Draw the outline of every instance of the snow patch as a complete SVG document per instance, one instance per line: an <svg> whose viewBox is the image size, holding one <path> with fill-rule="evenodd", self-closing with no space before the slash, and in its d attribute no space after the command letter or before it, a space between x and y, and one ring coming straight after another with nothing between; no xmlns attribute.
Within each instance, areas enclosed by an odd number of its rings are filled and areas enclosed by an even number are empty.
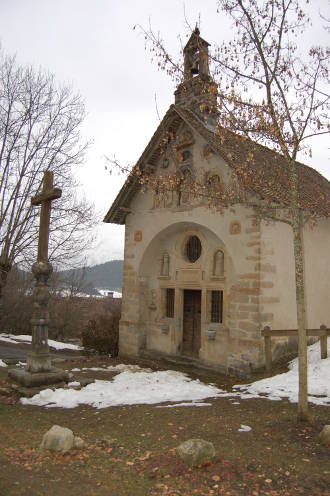
<svg viewBox="0 0 330 496"><path fill-rule="evenodd" d="M160 405L155 408L168 408L187 407L192 407L190 406L199 407L212 406L212 403L196 402L182 402L184 403L179 403L167 405Z"/></svg>
<svg viewBox="0 0 330 496"><path fill-rule="evenodd" d="M0 367L7 367L7 365L1 358L0 361Z"/></svg>
<svg viewBox="0 0 330 496"><path fill-rule="evenodd" d="M174 371L168 371L148 372L142 371L138 373L127 370L115 376L111 381L97 380L78 391L65 389L43 390L32 398L22 398L21 402L26 405L30 405L52 407L73 408L79 405L90 405L96 408L104 408L114 406L142 404L155 404L171 402L184 402L201 401L207 398L226 396L232 396L232 393L228 393L214 386L206 385L197 380L192 380L185 374Z"/></svg>
<svg viewBox="0 0 330 496"><path fill-rule="evenodd" d="M0 341L2 341L16 344L21 342L26 343L31 343L33 337L29 335L22 335L6 334L2 333L0 336ZM68 343L65 343L49 339L48 342L49 347L59 350L67 349L70 350L83 350L84 348L80 346Z"/></svg>
<svg viewBox="0 0 330 496"><path fill-rule="evenodd" d="M232 404L239 404L238 400L245 400L255 398L262 398L277 402L286 397L290 402L298 402L298 358L290 362L289 372L249 384L233 386L233 391L229 392L221 389L212 384L205 384L197 380L192 380L185 374L174 371L162 371L154 372L149 369L143 369L136 365L121 364L104 368L85 368L81 370L84 374L89 370L111 371L119 372L111 381L97 380L78 391L67 389L44 390L30 399L26 398L21 399L22 404L52 407L74 408L79 405L90 405L96 408L102 408L125 405L174 403L163 407L204 406L209 405L202 401L208 398L222 398L227 397L235 400ZM318 405L330 406L330 358L320 360L319 342L308 347L308 378L309 402ZM330 341L328 337L328 354L330 354ZM240 429L250 427L241 425Z"/></svg>
<svg viewBox="0 0 330 496"><path fill-rule="evenodd" d="M240 385L233 386L233 390L239 393L240 399L259 398L266 398L273 401L279 401L286 397L291 403L298 403L298 358L296 358L289 363L289 372L280 374L273 377L260 380L250 384ZM327 341L328 349L328 359L320 359L320 343L317 342L307 348L308 367L308 401L312 404L330 406L330 337Z"/></svg>
<svg viewBox="0 0 330 496"><path fill-rule="evenodd" d="M238 432L248 432L252 430L253 429L249 426L241 424L240 429L239 427Z"/></svg>

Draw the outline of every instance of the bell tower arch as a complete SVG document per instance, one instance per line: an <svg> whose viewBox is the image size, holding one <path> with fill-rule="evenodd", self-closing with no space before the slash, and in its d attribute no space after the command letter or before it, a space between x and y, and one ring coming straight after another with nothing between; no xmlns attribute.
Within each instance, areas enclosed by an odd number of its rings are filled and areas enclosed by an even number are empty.
<svg viewBox="0 0 330 496"><path fill-rule="evenodd" d="M184 56L184 79L175 92L175 104L188 108L191 110L210 127L214 129L217 121L217 98L218 96L217 85L210 75L209 66L208 42L201 38L199 29L196 27L183 50Z"/></svg>

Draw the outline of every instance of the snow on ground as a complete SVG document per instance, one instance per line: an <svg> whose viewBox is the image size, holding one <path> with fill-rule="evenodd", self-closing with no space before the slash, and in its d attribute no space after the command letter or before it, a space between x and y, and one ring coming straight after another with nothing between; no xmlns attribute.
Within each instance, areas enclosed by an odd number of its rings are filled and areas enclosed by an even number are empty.
<svg viewBox="0 0 330 496"><path fill-rule="evenodd" d="M250 384L233 386L233 389L241 394L239 395L244 399L251 397L267 397L268 399L278 401L286 397L290 402L294 403L298 402L298 359L296 358L290 362L288 372L258 381ZM321 360L320 355L320 345L319 341L308 347L308 402L318 405L326 405L330 406L330 337L327 341L328 347L328 358Z"/></svg>
<svg viewBox="0 0 330 496"><path fill-rule="evenodd" d="M208 398L226 397L236 399L266 398L277 402L286 397L291 402L298 402L298 359L290 361L289 372L249 384L234 386L232 393L218 388L212 384L205 384L197 380L192 380L185 374L174 371L162 371L154 372L149 369L142 369L135 365L127 365L123 364L95 369L103 371L109 370L120 372L110 381L98 380L78 390L62 389L48 389L43 391L31 398L22 398L21 403L28 405L54 407L73 408L79 405L90 405L96 408L103 408L124 405L174 403L168 407L179 406L197 406L208 405L202 401ZM308 366L309 402L319 405L325 405L330 406L330 358L320 360L320 344L317 342L308 348ZM328 353L330 356L330 339L328 339ZM82 368L83 372L94 369ZM239 404L236 400L233 404ZM241 426L242 429L249 426Z"/></svg>
<svg viewBox="0 0 330 496"><path fill-rule="evenodd" d="M7 364L5 362L4 363L2 359L0 359L0 367L7 367Z"/></svg>
<svg viewBox="0 0 330 496"><path fill-rule="evenodd" d="M128 370L118 374L112 381L97 380L78 391L65 389L44 390L30 399L22 397L21 402L26 405L33 405L51 407L73 408L79 405L90 405L96 408L103 408L113 406L141 404L157 404L167 402L183 402L200 401L207 398L223 396L232 396L232 393L228 393L212 385L207 385L197 380L192 380L185 374L174 371L142 372L137 373Z"/></svg>
<svg viewBox="0 0 330 496"><path fill-rule="evenodd" d="M22 335L6 334L2 333L0 336L0 341L17 344L21 342L26 343L31 343L32 339L32 335ZM77 345L66 343L61 342L49 339L48 342L49 347L59 350L67 349L70 350L83 350L83 348Z"/></svg>
<svg viewBox="0 0 330 496"><path fill-rule="evenodd" d="M238 432L249 432L253 429L251 427L243 424L241 424L240 429L239 427Z"/></svg>

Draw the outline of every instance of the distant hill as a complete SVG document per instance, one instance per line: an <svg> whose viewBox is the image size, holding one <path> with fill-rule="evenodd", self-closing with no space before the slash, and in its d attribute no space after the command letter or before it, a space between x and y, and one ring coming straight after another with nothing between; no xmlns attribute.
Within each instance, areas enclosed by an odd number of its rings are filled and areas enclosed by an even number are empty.
<svg viewBox="0 0 330 496"><path fill-rule="evenodd" d="M122 284L123 260L113 260L105 263L80 269L60 271L59 274L63 280L69 280L73 277L77 280L83 277L82 283L83 291L87 294L95 294L97 293L96 289L107 289L121 292Z"/></svg>

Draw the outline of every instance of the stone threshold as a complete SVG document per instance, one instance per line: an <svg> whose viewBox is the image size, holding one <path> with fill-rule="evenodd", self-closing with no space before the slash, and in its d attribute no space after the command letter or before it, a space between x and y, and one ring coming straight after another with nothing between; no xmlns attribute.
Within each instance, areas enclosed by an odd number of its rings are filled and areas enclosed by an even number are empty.
<svg viewBox="0 0 330 496"><path fill-rule="evenodd" d="M163 361L172 365L184 366L192 368L195 368L206 371L210 371L218 373L222 375L228 375L225 367L221 365L208 364L202 361L198 358L191 357L183 355L169 355L158 351L146 350L140 350L139 357L152 360L159 361Z"/></svg>

